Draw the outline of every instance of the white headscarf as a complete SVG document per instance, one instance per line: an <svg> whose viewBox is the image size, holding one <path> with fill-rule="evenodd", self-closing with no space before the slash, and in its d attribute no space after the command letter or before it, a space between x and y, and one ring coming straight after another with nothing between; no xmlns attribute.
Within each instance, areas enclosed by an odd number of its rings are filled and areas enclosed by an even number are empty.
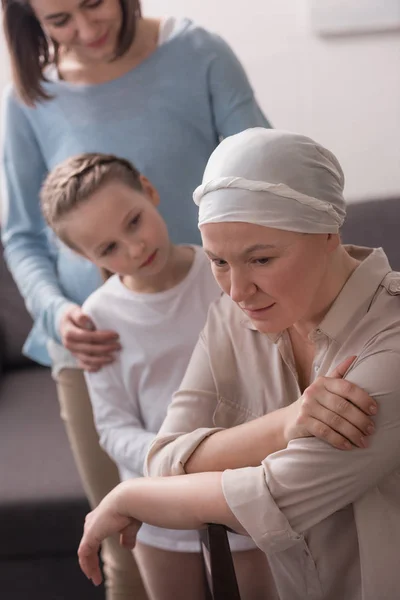
<svg viewBox="0 0 400 600"><path fill-rule="evenodd" d="M193 200L199 207L199 227L207 223L230 222L245 222L285 230L304 233L337 233L345 218L346 210L343 196L344 176L338 160L332 153L309 138L301 135L283 131L260 128L253 128L227 138L218 146L211 156L206 167L202 184L194 191Z"/></svg>

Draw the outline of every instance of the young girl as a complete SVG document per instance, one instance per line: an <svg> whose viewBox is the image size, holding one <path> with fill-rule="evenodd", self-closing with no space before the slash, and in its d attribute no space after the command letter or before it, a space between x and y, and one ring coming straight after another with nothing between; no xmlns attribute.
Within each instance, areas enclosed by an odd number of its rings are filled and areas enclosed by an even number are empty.
<svg viewBox="0 0 400 600"><path fill-rule="evenodd" d="M48 176L42 191L42 207L47 222L64 242L98 266L115 274L84 303L84 310L98 328L113 329L120 335L122 349L114 362L95 373L86 374L101 444L118 465L123 480L142 475L145 456L163 421L173 393L179 386L206 316L209 304L221 294L202 249L196 246L175 246L170 242L165 223L156 208L160 199L155 188L126 161L111 156L87 154L65 161ZM144 525L140 531L135 552L151 599L204 599L204 584L197 532L172 531ZM254 600L274 597L266 559L249 538L231 535L231 544L243 599ZM193 414L196 418L196 393L192 393ZM297 420L287 417L286 423Z"/></svg>

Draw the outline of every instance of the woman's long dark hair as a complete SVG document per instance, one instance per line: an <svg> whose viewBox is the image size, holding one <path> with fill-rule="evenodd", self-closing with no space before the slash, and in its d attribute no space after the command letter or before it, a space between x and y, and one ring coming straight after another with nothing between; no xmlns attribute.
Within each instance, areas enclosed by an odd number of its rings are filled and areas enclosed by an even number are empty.
<svg viewBox="0 0 400 600"><path fill-rule="evenodd" d="M40 100L47 100L52 97L45 90L42 83L46 81L44 73L45 68L50 64L57 62L58 47L47 37L29 4L29 0L1 0L3 11L3 26L11 61L13 81L18 94L26 104L31 105ZM136 21L141 15L140 0L119 0L122 12L122 23L114 59L122 56L130 47L136 31Z"/></svg>

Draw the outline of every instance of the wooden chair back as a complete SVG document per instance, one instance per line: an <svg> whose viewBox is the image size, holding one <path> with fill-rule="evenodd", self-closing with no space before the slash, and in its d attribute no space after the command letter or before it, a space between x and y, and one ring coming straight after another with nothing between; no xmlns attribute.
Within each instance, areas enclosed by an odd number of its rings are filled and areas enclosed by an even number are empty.
<svg viewBox="0 0 400 600"><path fill-rule="evenodd" d="M234 567L233 559L231 554L226 527L216 524L209 524L207 529L201 530L200 535L206 576L208 584L210 600L240 600L240 595Z"/></svg>

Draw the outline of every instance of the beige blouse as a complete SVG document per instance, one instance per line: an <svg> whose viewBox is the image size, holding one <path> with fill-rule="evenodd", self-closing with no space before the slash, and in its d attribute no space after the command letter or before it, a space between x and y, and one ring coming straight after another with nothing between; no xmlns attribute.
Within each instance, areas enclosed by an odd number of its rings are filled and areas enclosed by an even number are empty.
<svg viewBox="0 0 400 600"><path fill-rule="evenodd" d="M224 471L223 489L228 505L248 533L268 556L281 600L397 600L400 596L400 274L392 272L384 251L355 247L346 247L350 254L362 262L352 274L321 324L310 335L317 345L312 376L325 375L348 356L358 355L346 378L363 388L378 401L379 409L376 419L376 432L371 438L368 448L342 452L315 438L302 438L290 442L287 448L268 456L260 466ZM180 389L175 396L159 434L148 453L147 466L150 475L183 474L186 461L204 438L223 428L231 427L256 418L296 400L301 394L288 335L285 331L277 335L266 335L256 331L244 314L226 295L210 308L207 323L195 350Z"/></svg>

